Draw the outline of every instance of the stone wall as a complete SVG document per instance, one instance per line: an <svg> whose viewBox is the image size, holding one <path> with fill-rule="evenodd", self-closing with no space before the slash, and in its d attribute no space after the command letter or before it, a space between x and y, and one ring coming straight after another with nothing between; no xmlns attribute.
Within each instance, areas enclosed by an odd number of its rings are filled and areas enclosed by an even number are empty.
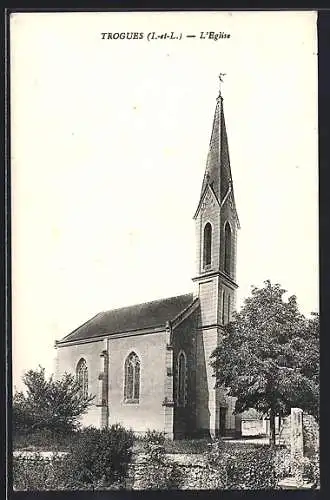
<svg viewBox="0 0 330 500"><path fill-rule="evenodd" d="M199 455L183 455L177 454L173 455L169 454L166 457L177 464L182 481L179 489L203 490L212 489L217 486L219 479L219 471L213 470L208 466L204 457ZM132 486L132 490L145 490L145 478L148 468L150 465L145 459L143 455L137 455L129 467L129 482Z"/></svg>

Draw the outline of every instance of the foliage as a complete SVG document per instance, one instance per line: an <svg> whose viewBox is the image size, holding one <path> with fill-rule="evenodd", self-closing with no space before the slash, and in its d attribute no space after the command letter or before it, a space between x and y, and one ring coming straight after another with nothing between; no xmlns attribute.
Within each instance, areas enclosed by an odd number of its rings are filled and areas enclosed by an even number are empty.
<svg viewBox="0 0 330 500"><path fill-rule="evenodd" d="M150 446L155 445L164 446L165 442L165 433L154 430L148 430L142 440L144 445L145 450L148 451L150 450Z"/></svg>
<svg viewBox="0 0 330 500"><path fill-rule="evenodd" d="M276 456L276 451L265 446L247 447L228 447L221 439L211 444L210 449L207 454L207 460L211 470L217 469L218 473L219 483L217 487L223 489L272 489L276 488L278 478L276 474L275 460Z"/></svg>
<svg viewBox="0 0 330 500"><path fill-rule="evenodd" d="M14 435L16 432L25 433L31 433L37 430L48 429L60 433L66 433L80 427L79 419L87 410L94 396L90 395L86 397L82 394L80 387L74 376L70 374L64 374L61 379L55 381L52 375L47 381L45 374L45 369L40 366L38 370L30 370L25 373L23 377L23 381L26 387L26 392L21 391L14 394L13 403L13 425Z"/></svg>
<svg viewBox="0 0 330 500"><path fill-rule="evenodd" d="M251 297L247 298L241 312L233 314L233 321L226 325L220 346L212 353L211 362L216 380L216 385L228 388L228 394L237 398L234 412L239 413L251 408L270 416L272 438L275 443L275 415L289 415L291 407L299 407L317 416L319 403L319 318L316 313L309 320L299 312L295 295L290 297L287 302L283 300L284 290L277 284L266 281L263 288L253 287Z"/></svg>
<svg viewBox="0 0 330 500"><path fill-rule="evenodd" d="M289 476L291 472L291 454L289 448L285 446L275 447L274 467L276 472L277 482Z"/></svg>
<svg viewBox="0 0 330 500"><path fill-rule="evenodd" d="M182 480L180 469L178 465L173 461L166 457L165 444L165 434L155 431L148 431L143 439L145 456L144 459L148 466L144 472L143 477L140 482L140 488L148 490L178 489Z"/></svg>
<svg viewBox="0 0 330 500"><path fill-rule="evenodd" d="M199 454L203 453L208 450L208 445L210 441L209 439L188 439L172 440L166 439L164 444L166 453L177 454Z"/></svg>
<svg viewBox="0 0 330 500"><path fill-rule="evenodd" d="M133 441L133 433L118 425L114 425L108 429L102 429L88 428L76 433L69 453L64 455L54 454L49 458L42 457L41 453L34 453L32 457L21 454L13 457L13 474L14 488L18 490L77 490L116 489L122 485L125 479L128 464L131 458L131 452Z"/></svg>
<svg viewBox="0 0 330 500"><path fill-rule="evenodd" d="M303 473L303 474L308 483L312 483L314 487L320 486L320 472L319 455L320 454L316 453L313 455L308 457L306 456L304 457L303 468L304 466Z"/></svg>
<svg viewBox="0 0 330 500"><path fill-rule="evenodd" d="M68 451L71 445L79 436L79 432L69 432L65 434L62 431L61 433L52 431L48 429L39 430L37 429L30 433L22 432L16 432L13 436L13 450L23 450L30 451L34 450L43 451Z"/></svg>
<svg viewBox="0 0 330 500"><path fill-rule="evenodd" d="M315 455L315 453L318 453L319 447L319 426L316 420L310 415L303 416L303 432L304 454L310 456Z"/></svg>
<svg viewBox="0 0 330 500"><path fill-rule="evenodd" d="M210 439L182 439L174 440L164 437L164 446L166 454L201 454L207 451ZM138 453L142 452L145 448L145 442L146 436L143 438L136 436L133 449L134 453Z"/></svg>
<svg viewBox="0 0 330 500"><path fill-rule="evenodd" d="M128 431L119 424L115 424L108 428L98 429L91 427L85 429L79 432L79 437L71 447L70 454L67 459L67 465L71 472L71 476L74 486L87 485L93 488L97 488L110 485L116 482L120 482L124 480L126 476L129 463L131 459L134 436L132 431Z"/></svg>

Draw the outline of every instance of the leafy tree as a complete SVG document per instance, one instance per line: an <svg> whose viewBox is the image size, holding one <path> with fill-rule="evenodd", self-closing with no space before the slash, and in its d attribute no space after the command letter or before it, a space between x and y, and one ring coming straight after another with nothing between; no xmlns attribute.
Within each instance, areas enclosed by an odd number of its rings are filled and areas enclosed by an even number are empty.
<svg viewBox="0 0 330 500"><path fill-rule="evenodd" d="M311 413L318 418L319 400L319 316L314 313L309 320L298 311L296 296L290 296L287 302L283 300L284 290L277 284L272 284L268 279L261 288L252 287L252 293L239 313L234 313L233 319L224 329L224 333L220 346L211 354L211 362L216 380L216 386L229 388L228 395L236 397L235 413L240 413L252 407L270 417L270 444L275 445L275 416L289 415L291 407L299 407Z"/></svg>
<svg viewBox="0 0 330 500"><path fill-rule="evenodd" d="M86 412L91 403L94 398L91 394L86 397L82 394L80 386L73 375L65 373L61 379L55 380L52 375L47 381L45 374L45 369L40 366L38 370L30 370L25 373L23 377L23 381L26 387L26 392L20 391L15 393L13 399L13 418L14 430L20 431L31 432L45 429L53 431L64 432L75 430L79 427L79 417Z"/></svg>

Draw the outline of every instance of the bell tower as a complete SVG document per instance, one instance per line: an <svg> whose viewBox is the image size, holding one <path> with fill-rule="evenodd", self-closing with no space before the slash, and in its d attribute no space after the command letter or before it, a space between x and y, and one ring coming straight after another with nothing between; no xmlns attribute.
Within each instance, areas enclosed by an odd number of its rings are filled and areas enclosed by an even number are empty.
<svg viewBox="0 0 330 500"><path fill-rule="evenodd" d="M234 403L231 398L227 398L224 391L214 389L215 381L210 363L210 356L221 340L222 327L229 321L236 304L236 256L237 234L239 223L235 202L229 156L228 142L224 116L223 101L220 88L216 104L205 172L199 202L194 216L196 232L196 273L193 279L194 285L194 295L200 299L200 319L198 327L197 355L199 376L196 389L197 405L197 425L201 431L208 431L211 435L228 434L235 430L235 418L232 414ZM219 74L221 84L223 74Z"/></svg>

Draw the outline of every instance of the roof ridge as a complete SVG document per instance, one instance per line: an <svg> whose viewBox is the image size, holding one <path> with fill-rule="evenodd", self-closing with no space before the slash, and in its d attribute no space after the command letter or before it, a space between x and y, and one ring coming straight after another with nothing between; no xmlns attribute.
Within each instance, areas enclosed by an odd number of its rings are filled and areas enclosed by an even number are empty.
<svg viewBox="0 0 330 500"><path fill-rule="evenodd" d="M163 298L143 302L135 303L129 305L113 308L115 309L110 309L106 311L103 311L104 313L111 312L123 309L125 309L133 307L142 305L146 305L158 302L162 302L168 300L191 295L193 296L192 292L189 293L171 296Z"/></svg>

